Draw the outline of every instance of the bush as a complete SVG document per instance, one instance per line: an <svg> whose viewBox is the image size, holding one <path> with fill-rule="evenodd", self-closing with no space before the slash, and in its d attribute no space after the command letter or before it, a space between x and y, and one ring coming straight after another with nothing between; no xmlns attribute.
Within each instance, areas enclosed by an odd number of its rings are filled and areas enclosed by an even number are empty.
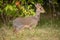
<svg viewBox="0 0 60 40"><path fill-rule="evenodd" d="M40 2L42 5L43 1L44 0L18 0L20 1L16 0L3 0L5 1L1 0L0 1L0 13L1 17L0 18L3 18L1 19L5 22L8 20L10 20L20 16L23 17L27 17L36 15L35 14L35 3Z"/></svg>

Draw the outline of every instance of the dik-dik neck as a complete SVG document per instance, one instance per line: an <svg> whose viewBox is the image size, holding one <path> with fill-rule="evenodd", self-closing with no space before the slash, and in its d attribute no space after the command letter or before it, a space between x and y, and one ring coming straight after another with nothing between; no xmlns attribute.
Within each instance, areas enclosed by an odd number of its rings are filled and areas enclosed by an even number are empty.
<svg viewBox="0 0 60 40"><path fill-rule="evenodd" d="M40 10L36 9L36 13L35 17L38 18L40 17Z"/></svg>

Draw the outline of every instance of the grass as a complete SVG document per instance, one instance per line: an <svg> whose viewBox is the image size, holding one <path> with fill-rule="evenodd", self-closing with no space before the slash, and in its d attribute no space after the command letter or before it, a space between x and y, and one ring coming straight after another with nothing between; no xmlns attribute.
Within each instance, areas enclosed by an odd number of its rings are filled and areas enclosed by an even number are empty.
<svg viewBox="0 0 60 40"><path fill-rule="evenodd" d="M34 28L30 30L28 29L21 30L17 35L15 33L14 35L12 29L7 28L5 27L6 28L2 27L0 30L0 40L60 40L60 30L52 28Z"/></svg>
<svg viewBox="0 0 60 40"><path fill-rule="evenodd" d="M47 18L43 16L43 18L41 18L41 19L38 26L37 27L30 30L28 29L24 29L20 31L17 35L13 33L13 28L12 27L2 26L0 29L0 40L60 40L60 20L56 19L50 20L52 19L47 19Z"/></svg>

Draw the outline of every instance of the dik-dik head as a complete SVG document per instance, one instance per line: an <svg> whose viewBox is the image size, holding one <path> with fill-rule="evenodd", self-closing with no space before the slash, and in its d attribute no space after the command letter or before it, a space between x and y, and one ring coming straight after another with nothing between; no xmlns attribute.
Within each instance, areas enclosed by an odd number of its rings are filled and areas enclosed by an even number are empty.
<svg viewBox="0 0 60 40"><path fill-rule="evenodd" d="M41 4L37 3L36 5L35 3L36 11L38 11L40 13L45 13L45 11Z"/></svg>

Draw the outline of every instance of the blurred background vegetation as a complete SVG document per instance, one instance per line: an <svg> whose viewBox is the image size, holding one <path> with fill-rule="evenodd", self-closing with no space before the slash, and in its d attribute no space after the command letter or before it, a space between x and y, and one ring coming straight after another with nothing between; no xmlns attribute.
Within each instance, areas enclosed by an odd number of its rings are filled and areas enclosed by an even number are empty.
<svg viewBox="0 0 60 40"><path fill-rule="evenodd" d="M20 17L25 17L34 16L35 14L35 9L36 9L34 5L34 4L39 3L43 6L46 12L47 13L41 14L39 25L40 25L40 26L46 23L51 21L50 25L51 24L53 23L54 24L59 24L60 22L60 4L59 0L0 0L0 26L3 24L7 24L8 25L10 21L11 21L17 17L22 16Z"/></svg>

